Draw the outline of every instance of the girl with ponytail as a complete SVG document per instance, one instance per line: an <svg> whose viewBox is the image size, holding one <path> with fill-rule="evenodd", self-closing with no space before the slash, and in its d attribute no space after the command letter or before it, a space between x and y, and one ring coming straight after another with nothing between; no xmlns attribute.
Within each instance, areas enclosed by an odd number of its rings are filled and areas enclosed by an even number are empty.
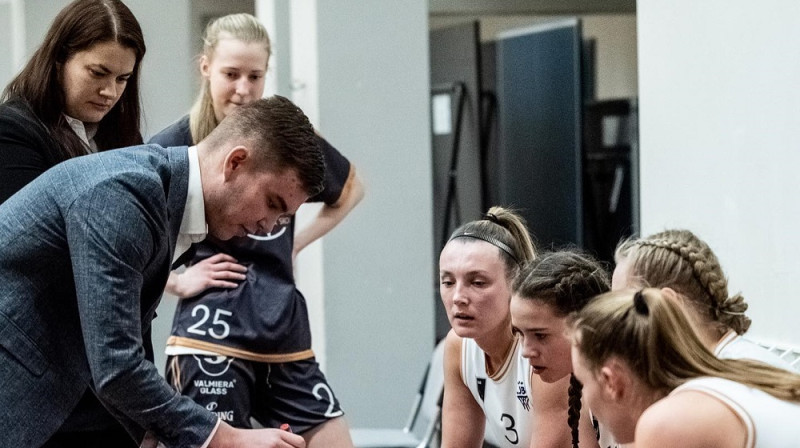
<svg viewBox="0 0 800 448"><path fill-rule="evenodd" d="M180 392L202 405L233 416L228 422L235 427L250 428L254 420L262 426L278 428L285 423L305 439L307 448L337 448L353 446L344 412L311 348L311 332L306 301L296 284L293 272L296 255L340 224L363 198L364 189L354 164L322 137L316 136L326 164L324 190L307 201L322 203L317 214L303 226L296 229L294 215L281 216L276 227L223 241L208 237L194 244L186 257L184 270L171 272L165 290L181 299L177 305L166 350L168 356L166 377ZM204 139L228 116L238 108L262 98L272 45L267 31L257 18L249 14L239 13L215 18L206 28L199 64L202 83L196 102L189 113L153 137L150 142L166 147L191 146ZM199 385L222 380L239 385L222 396L209 394ZM223 337L216 336L205 320L198 320L205 312L221 314L225 328ZM229 367L223 376L209 374L199 359L225 360Z"/></svg>
<svg viewBox="0 0 800 448"><path fill-rule="evenodd" d="M522 342L522 356L529 361L533 373L546 383L555 383L569 381L568 400L562 400L563 405L568 405L568 409L556 409L563 425L570 428L572 448L597 446L598 433L593 426L587 407L582 406L582 384L573 376L570 354L570 342L566 334L566 321L569 314L583 308L593 297L608 291L610 286L607 272L594 258L576 251L566 250L546 254L526 265L514 282L511 304L511 316L514 333L520 335ZM601 433L600 447L606 448L615 444L605 434Z"/></svg>
<svg viewBox="0 0 800 448"><path fill-rule="evenodd" d="M718 357L737 359L741 358L758 360L782 368L792 370L791 366L784 360L742 336L749 328L751 321L745 314L748 305L741 294L729 295L727 281L717 257L707 244L688 230L673 229L654 234L645 238L624 240L618 245L615 256L616 264L612 280L612 290L647 287L667 288L676 294L704 345Z"/></svg>
<svg viewBox="0 0 800 448"><path fill-rule="evenodd" d="M575 375L584 386L584 399L598 419L621 444L634 442L637 448L668 447L697 448L701 447L738 448L795 447L800 437L800 375L756 361L740 359L718 359L695 333L673 290L646 289L637 292L627 291L608 293L596 298L570 318L568 324L573 342L572 356Z"/></svg>
<svg viewBox="0 0 800 448"><path fill-rule="evenodd" d="M479 448L485 439L502 448L526 448L565 447L569 443L570 431L559 411L566 411L568 380L552 384L545 383L531 373L529 363L522 357L520 340L512 333L509 306L512 282L522 266L534 258L534 247L523 219L513 211L500 207L492 207L484 218L464 224L453 233L440 255L440 292L452 329L446 338L444 360L444 387L441 448Z"/></svg>

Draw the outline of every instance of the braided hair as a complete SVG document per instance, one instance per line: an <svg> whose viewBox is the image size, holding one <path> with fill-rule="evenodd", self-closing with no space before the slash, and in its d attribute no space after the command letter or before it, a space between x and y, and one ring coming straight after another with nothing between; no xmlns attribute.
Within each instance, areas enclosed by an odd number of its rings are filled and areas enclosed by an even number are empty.
<svg viewBox="0 0 800 448"><path fill-rule="evenodd" d="M741 294L729 296L727 279L724 274L718 259L708 245L689 230L675 229L654 234L645 238L625 240L617 247L616 256L618 263L623 260L628 261L632 273L639 283L632 286L645 286L658 288L669 287L688 299L697 313L714 326L720 337L731 329L740 334L746 333L752 321L745 315L748 305Z"/></svg>
<svg viewBox="0 0 800 448"><path fill-rule="evenodd" d="M570 383L568 391L569 402L568 417L568 424L571 430L572 442L573 448L578 448L579 444L579 431L578 427L582 405L581 401L582 395L582 385L572 373L570 376Z"/></svg>
<svg viewBox="0 0 800 448"><path fill-rule="evenodd" d="M574 250L563 250L545 254L526 265L517 277L513 286L514 295L520 298L538 301L551 307L555 315L565 318L571 313L581 310L594 297L610 290L609 273L599 262L587 254ZM573 448L579 447L579 424L581 407L582 385L572 374L570 379L569 394L568 424L571 430Z"/></svg>

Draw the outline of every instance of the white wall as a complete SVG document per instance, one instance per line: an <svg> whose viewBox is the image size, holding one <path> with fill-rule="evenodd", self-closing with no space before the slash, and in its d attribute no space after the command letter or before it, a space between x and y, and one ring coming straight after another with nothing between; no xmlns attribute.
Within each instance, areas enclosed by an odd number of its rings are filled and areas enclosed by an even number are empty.
<svg viewBox="0 0 800 448"><path fill-rule="evenodd" d="M292 0L292 55L294 98L305 109L323 134L354 163L367 188L366 198L341 225L325 237L318 260L325 275L309 278L298 271L299 284L314 311L322 313L323 326L314 327L314 340L325 338L325 371L352 425L399 425L403 423L434 344L433 327L434 295L432 289L432 205L427 3L418 1Z"/></svg>
<svg viewBox="0 0 800 448"><path fill-rule="evenodd" d="M717 253L730 280L731 292L741 291L750 305L748 313L754 322L750 333L755 337L800 345L797 322L800 311L796 280L800 267L800 181L797 174L800 158L800 32L797 22L800 12L800 2L793 0L754 1L750 0L640 0L638 4L641 171L641 216L643 233L648 234L669 227L687 227L703 237Z"/></svg>

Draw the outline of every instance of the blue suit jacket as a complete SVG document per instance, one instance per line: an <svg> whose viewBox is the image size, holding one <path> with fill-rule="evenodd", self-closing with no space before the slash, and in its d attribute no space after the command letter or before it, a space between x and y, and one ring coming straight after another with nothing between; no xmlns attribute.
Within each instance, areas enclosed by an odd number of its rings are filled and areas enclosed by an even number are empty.
<svg viewBox="0 0 800 448"><path fill-rule="evenodd" d="M54 166L0 206L0 410L0 446L40 446L62 425L88 387L92 387L101 403L140 441L148 430L168 446L198 446L205 442L218 418L173 390L158 373L154 365L146 359L143 342L169 274L172 256L186 201L188 181L188 160L186 147L167 150L155 145L146 145L75 158Z"/></svg>

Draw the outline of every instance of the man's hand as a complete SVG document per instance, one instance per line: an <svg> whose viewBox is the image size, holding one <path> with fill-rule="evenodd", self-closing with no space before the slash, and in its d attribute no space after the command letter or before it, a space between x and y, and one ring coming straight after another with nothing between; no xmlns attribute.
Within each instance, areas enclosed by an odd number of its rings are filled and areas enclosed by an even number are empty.
<svg viewBox="0 0 800 448"><path fill-rule="evenodd" d="M195 296L210 288L234 288L238 286L238 282L245 279L246 267L237 263L236 259L226 254L218 253L191 266L181 273L171 272L166 287L166 291L180 298L186 298Z"/></svg>

